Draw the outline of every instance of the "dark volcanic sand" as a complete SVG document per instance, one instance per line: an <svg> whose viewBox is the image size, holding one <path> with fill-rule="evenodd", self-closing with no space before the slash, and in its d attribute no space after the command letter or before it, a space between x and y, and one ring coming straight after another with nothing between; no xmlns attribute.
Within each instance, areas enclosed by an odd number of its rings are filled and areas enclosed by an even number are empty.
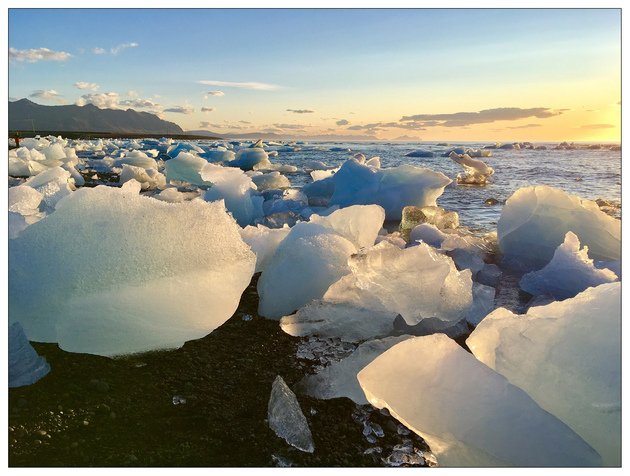
<svg viewBox="0 0 630 476"><path fill-rule="evenodd" d="M298 339L283 333L277 322L260 318L256 313L258 301L255 275L233 318L204 338L186 343L181 349L141 354L116 359L64 352L54 344L33 344L38 353L44 356L51 365L51 373L34 385L9 390L9 466L276 466L279 457L299 466L381 466L393 447L407 438L420 450L428 450L423 441L413 434L403 438L396 433L397 421L376 410L372 411L370 421L382 425L386 435L371 445L362 434L362 425L353 421L352 415L358 406L348 399L319 400L298 394L298 399L313 433L315 453L308 454L292 448L270 430L266 422L268 401L272 382L280 374L290 386L294 386L308 370L294 357ZM364 455L365 450L376 446L383 448L382 454ZM173 405L173 396L185 397L186 404ZM241 319L246 313L254 317L249 322Z"/></svg>

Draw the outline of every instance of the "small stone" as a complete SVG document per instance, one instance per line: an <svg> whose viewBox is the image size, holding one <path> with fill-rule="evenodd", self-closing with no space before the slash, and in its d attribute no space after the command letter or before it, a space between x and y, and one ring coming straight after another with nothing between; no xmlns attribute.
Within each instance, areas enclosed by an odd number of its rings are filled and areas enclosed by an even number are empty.
<svg viewBox="0 0 630 476"><path fill-rule="evenodd" d="M87 426L89 425L89 421L85 420L82 422L83 426Z"/></svg>
<svg viewBox="0 0 630 476"><path fill-rule="evenodd" d="M410 430L409 430L405 427L404 426L399 424L397 428L397 431L398 435L405 436L406 436L410 434Z"/></svg>
<svg viewBox="0 0 630 476"><path fill-rule="evenodd" d="M184 397L177 395L176 395L172 397L172 404L175 405L180 405L186 404L186 400Z"/></svg>
<svg viewBox="0 0 630 476"><path fill-rule="evenodd" d="M44 436L48 433L44 430L37 430L36 433L37 434L41 436Z"/></svg>
<svg viewBox="0 0 630 476"><path fill-rule="evenodd" d="M375 423L372 423L372 433L379 438L385 437L384 436L384 432L381 426Z"/></svg>
<svg viewBox="0 0 630 476"><path fill-rule="evenodd" d="M111 419L116 419L116 415L117 416L115 412L111 412L109 416L110 416Z"/></svg>
<svg viewBox="0 0 630 476"><path fill-rule="evenodd" d="M500 203L496 198L491 197L484 200L484 204L488 206L491 206L496 205Z"/></svg>
<svg viewBox="0 0 630 476"><path fill-rule="evenodd" d="M364 451L363 455L380 454L382 453L382 448L380 447L371 447Z"/></svg>
<svg viewBox="0 0 630 476"><path fill-rule="evenodd" d="M242 320L245 321L251 321L253 318L253 316L249 314L245 314L242 316Z"/></svg>
<svg viewBox="0 0 630 476"><path fill-rule="evenodd" d="M366 440L370 443L374 444L378 441L377 440L372 434L366 436Z"/></svg>

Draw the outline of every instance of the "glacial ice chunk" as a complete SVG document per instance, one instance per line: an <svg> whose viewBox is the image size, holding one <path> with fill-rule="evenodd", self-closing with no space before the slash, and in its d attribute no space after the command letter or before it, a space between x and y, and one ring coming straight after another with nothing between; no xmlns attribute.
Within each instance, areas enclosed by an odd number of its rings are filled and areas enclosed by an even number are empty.
<svg viewBox="0 0 630 476"><path fill-rule="evenodd" d="M138 167L145 169L151 169L158 170L158 166L156 161L152 158L148 157L143 151L134 150L124 155L126 156L120 158L115 161L115 167L121 167L126 164L131 166Z"/></svg>
<svg viewBox="0 0 630 476"><path fill-rule="evenodd" d="M291 185L288 178L276 171L274 171L267 174L252 176L252 180L256 186L258 190L277 189L282 189L289 188Z"/></svg>
<svg viewBox="0 0 630 476"><path fill-rule="evenodd" d="M371 340L363 343L351 354L340 361L332 363L315 374L305 376L298 385L308 395L320 399L330 399L342 397L349 398L359 405L369 404L357 379L358 372L364 368L377 357L393 346L411 337L406 335Z"/></svg>
<svg viewBox="0 0 630 476"><path fill-rule="evenodd" d="M563 243L566 234L569 230L576 234L582 244L588 246L590 257L598 261L615 261L621 259L620 247L621 223L600 210L596 203L548 186L532 186L519 189L508 199L503 209L497 226L499 246L504 258L504 264L510 267L526 271L542 268L551 260L557 247Z"/></svg>
<svg viewBox="0 0 630 476"><path fill-rule="evenodd" d="M30 385L38 381L50 372L50 367L45 358L39 356L28 340L19 322L15 322L9 326L8 347L9 373L9 388L13 388Z"/></svg>
<svg viewBox="0 0 630 476"><path fill-rule="evenodd" d="M283 439L292 446L304 452L313 453L315 449L311 432L308 423L302 411L295 395L280 376L277 376L273 383L270 397L268 405L268 422L271 429L275 432L277 436Z"/></svg>
<svg viewBox="0 0 630 476"><path fill-rule="evenodd" d="M331 284L349 272L347 261L350 255L356 251L355 246L348 240L337 234L331 229L315 223L297 223L276 250L261 276L257 286L260 299L258 313L268 318L277 319L294 311L314 299L321 298Z"/></svg>
<svg viewBox="0 0 630 476"><path fill-rule="evenodd" d="M157 188L162 189L166 187L166 177L155 169L146 169L139 167L124 164L121 172L119 182L123 184L131 180L136 180L141 184L142 190L148 190Z"/></svg>
<svg viewBox="0 0 630 476"><path fill-rule="evenodd" d="M216 149L212 149L199 154L199 156L203 158L209 162L217 163L218 162L229 162L235 159L235 154L233 151L222 148L218 148Z"/></svg>
<svg viewBox="0 0 630 476"><path fill-rule="evenodd" d="M236 309L242 293L249 283L255 269L255 256L240 237L238 226L226 212L222 202L210 203L199 200L173 204L138 195L140 184L132 180L119 188L101 186L80 189L59 202L54 212L26 229L9 245L9 288L10 322L20 321L29 339L41 342L58 342L63 350L104 355L114 355L181 346L185 341L205 336L228 319Z"/></svg>
<svg viewBox="0 0 630 476"><path fill-rule="evenodd" d="M255 272L263 272L266 268L277 248L284 238L289 234L290 230L289 226L280 228L272 229L260 224L256 226L247 226L239 232L244 242L248 244L256 256L256 267Z"/></svg>
<svg viewBox="0 0 630 476"><path fill-rule="evenodd" d="M458 174L457 178L457 182L461 184L478 185L485 185L489 177L494 173L494 169L483 162L483 161L471 158L468 154L458 154L454 152L450 152L449 158L460 165L464 168L464 174Z"/></svg>
<svg viewBox="0 0 630 476"><path fill-rule="evenodd" d="M187 182L191 184L208 186L212 184L202 179L201 172L208 163L207 161L198 156L188 152L180 152L176 157L165 162L165 167L164 171L167 179L170 183L175 180L180 181Z"/></svg>
<svg viewBox="0 0 630 476"><path fill-rule="evenodd" d="M236 158L230 162L231 166L239 167L243 170L250 170L254 169L256 165L263 163L269 162L267 154L262 147L256 146L238 150L236 154Z"/></svg>
<svg viewBox="0 0 630 476"><path fill-rule="evenodd" d="M19 186L8 188L8 208L10 212L18 213L24 216L33 215L39 213L39 206L43 198L42 193L27 185L19 185Z"/></svg>
<svg viewBox="0 0 630 476"><path fill-rule="evenodd" d="M478 359L504 376L513 384L523 389L544 409L564 422L600 453L606 466L619 466L621 456L621 284L616 282L587 289L573 298L541 306L531 307L525 315L516 315L504 308L497 309L484 319L467 340L467 345Z"/></svg>
<svg viewBox="0 0 630 476"><path fill-rule="evenodd" d="M24 182L24 185L32 187L43 195L43 203L49 210L53 210L58 202L63 198L71 194L74 189L74 183L69 172L61 167L57 166L48 169L30 178Z"/></svg>
<svg viewBox="0 0 630 476"><path fill-rule="evenodd" d="M617 275L609 269L598 269L593 265L593 261L589 259L587 245L581 251L578 237L572 232L567 232L564 241L556 250L551 261L542 269L525 274L521 279L519 285L525 291L533 295L547 294L559 300L565 299L574 296L587 288L617 280Z"/></svg>
<svg viewBox="0 0 630 476"><path fill-rule="evenodd" d="M326 216L322 216L314 214L310 216L310 222L319 224L331 229L350 241L356 246L357 250L371 247L374 243L379 231L381 228L385 219L385 213L382 207L375 205L356 205L337 210Z"/></svg>
<svg viewBox="0 0 630 476"><path fill-rule="evenodd" d="M565 424L539 407L524 391L508 382L504 377L477 360L454 341L442 334L434 334L405 340L386 351L359 372L357 377L368 401L377 408L387 408L393 416L424 439L435 455L440 466L516 466L520 467L559 466L596 466L602 463L600 456Z"/></svg>

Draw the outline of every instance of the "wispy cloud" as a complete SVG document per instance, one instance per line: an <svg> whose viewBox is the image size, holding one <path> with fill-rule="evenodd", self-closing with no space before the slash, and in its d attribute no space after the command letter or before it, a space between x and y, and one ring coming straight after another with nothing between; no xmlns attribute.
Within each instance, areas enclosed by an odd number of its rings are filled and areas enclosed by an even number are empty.
<svg viewBox="0 0 630 476"><path fill-rule="evenodd" d="M34 98L41 99L46 101L65 102L56 90L49 89L47 90L38 90L32 91L34 92L28 96Z"/></svg>
<svg viewBox="0 0 630 476"><path fill-rule="evenodd" d="M78 81L80 82L75 82L74 85L77 89L86 90L90 90L95 91L99 89L99 85L95 83L93 83Z"/></svg>
<svg viewBox="0 0 630 476"><path fill-rule="evenodd" d="M95 47L91 50L93 54L100 55L106 54L107 52L108 51L103 48L97 47Z"/></svg>
<svg viewBox="0 0 630 476"><path fill-rule="evenodd" d="M290 112L298 114L303 114L314 113L315 111L307 109L286 109L287 112Z"/></svg>
<svg viewBox="0 0 630 476"><path fill-rule="evenodd" d="M136 98L131 99L127 99L119 101L119 105L122 106L129 107L135 109L145 109L150 108L155 110L160 108L160 105L148 99Z"/></svg>
<svg viewBox="0 0 630 476"><path fill-rule="evenodd" d="M341 119L341 120L336 121L336 123L338 126L342 126L349 125L350 123L349 121L345 119Z"/></svg>
<svg viewBox="0 0 630 476"><path fill-rule="evenodd" d="M119 107L119 94L114 92L108 92L104 93L96 93L84 94L74 103L79 106L84 106L87 104L92 104L97 107L103 109L103 108L118 109Z"/></svg>
<svg viewBox="0 0 630 476"><path fill-rule="evenodd" d="M209 91L207 92L207 96L214 96L221 97L225 95L226 94L222 91L218 90L212 90L214 91Z"/></svg>
<svg viewBox="0 0 630 476"><path fill-rule="evenodd" d="M197 83L209 86L234 88L254 90L267 91L271 91L281 89L281 86L276 85L267 83L255 82L232 82L228 81L206 80L198 80Z"/></svg>
<svg viewBox="0 0 630 476"><path fill-rule="evenodd" d="M40 61L66 61L72 56L71 54L63 51L56 51L45 48L40 48L23 50L19 50L15 48L9 48L9 59L15 61L33 63Z"/></svg>
<svg viewBox="0 0 630 476"><path fill-rule="evenodd" d="M309 127L309 126L301 124L294 124L278 123L274 123L273 126L280 129L293 130L304 130L305 127Z"/></svg>
<svg viewBox="0 0 630 476"><path fill-rule="evenodd" d="M168 108L164 109L164 112L169 112L173 113L186 114L186 115L191 114L195 111L194 110L191 106L186 105L184 106L175 106Z"/></svg>
<svg viewBox="0 0 630 476"><path fill-rule="evenodd" d="M580 129L603 129L614 128L615 126L611 124L588 124L586 125L582 125L581 124Z"/></svg>
<svg viewBox="0 0 630 476"><path fill-rule="evenodd" d="M120 44L114 47L110 48L110 53L114 55L116 55L124 49L135 48L139 46L139 44L135 42L128 42L130 43L126 43Z"/></svg>
<svg viewBox="0 0 630 476"><path fill-rule="evenodd" d="M210 107L202 107L201 110L201 112L210 112L214 111L214 108Z"/></svg>
<svg viewBox="0 0 630 476"><path fill-rule="evenodd" d="M205 121L201 121L203 122L200 122L199 127L203 129L210 129L213 125L209 122Z"/></svg>
<svg viewBox="0 0 630 476"><path fill-rule="evenodd" d="M461 127L475 124L490 123L498 121L510 121L528 118L528 117L547 118L559 115L562 111L554 111L546 107L530 108L526 109L514 107L505 107L501 108L488 109L476 112L463 112L443 114L419 114L408 116L404 116L399 120L402 122L415 122L424 127Z"/></svg>
<svg viewBox="0 0 630 476"><path fill-rule="evenodd" d="M522 129L531 128L542 127L542 125L540 124L530 123L532 124L527 124L525 125L508 127L508 129Z"/></svg>

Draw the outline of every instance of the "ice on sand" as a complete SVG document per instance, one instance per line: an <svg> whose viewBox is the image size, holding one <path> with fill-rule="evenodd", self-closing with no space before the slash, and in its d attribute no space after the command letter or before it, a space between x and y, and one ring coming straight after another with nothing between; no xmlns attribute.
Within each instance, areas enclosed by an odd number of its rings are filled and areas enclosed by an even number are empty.
<svg viewBox="0 0 630 476"><path fill-rule="evenodd" d="M331 284L349 272L347 261L350 255L357 251L353 243L339 235L329 228L316 223L297 223L277 248L261 276L257 286L260 299L258 313L269 318L278 319L298 309L313 299L321 298Z"/></svg>
<svg viewBox="0 0 630 476"><path fill-rule="evenodd" d="M29 339L42 342L58 342L63 350L104 355L112 355L181 346L185 341L204 336L227 320L235 311L242 293L251 280L255 266L255 256L241 239L238 226L226 212L222 202L209 203L198 200L173 204L138 195L140 185L132 180L119 188L101 186L76 191L59 203L54 213L30 226L11 242L9 252L9 297L11 322L20 321Z"/></svg>
<svg viewBox="0 0 630 476"><path fill-rule="evenodd" d="M617 282L590 288L571 299L530 308L526 315L516 315L504 308L497 309L485 318L467 340L467 344L477 358L507 378L510 382L526 391L540 406L563 421L601 454L605 466L616 466L620 464L621 424L621 341L621 284Z"/></svg>
<svg viewBox="0 0 630 476"><path fill-rule="evenodd" d="M601 211L596 203L548 186L531 186L517 190L507 201L502 211L497 227L499 245L506 265L519 269L528 271L542 268L551 260L557 247L563 243L566 234L569 230L576 234L582 244L588 246L590 257L598 261L615 261L620 259L620 248L621 222Z"/></svg>
<svg viewBox="0 0 630 476"><path fill-rule="evenodd" d="M589 287L596 286L600 284L616 281L618 276L610 269L597 269L588 255L588 246L581 249L578 237L573 232L567 232L564 242L556 250L551 261L543 269L525 274L520 281L519 286L525 291L533 295L547 294L559 300L572 297Z"/></svg>
<svg viewBox="0 0 630 476"><path fill-rule="evenodd" d="M394 417L425 439L441 466L596 466L601 464L601 457L564 423L542 409L525 392L479 361L454 341L442 334L406 339L379 356L360 372L357 377L368 401L377 408L387 408Z"/></svg>
<svg viewBox="0 0 630 476"><path fill-rule="evenodd" d="M9 374L9 388L31 385L39 380L50 372L50 366L43 357L39 356L28 340L19 321L9 325L8 346Z"/></svg>
<svg viewBox="0 0 630 476"><path fill-rule="evenodd" d="M405 335L371 340L359 345L354 352L340 361L332 363L315 374L305 376L300 383L300 387L307 394L318 399L329 399L343 397L349 398L358 404L363 405L368 403L356 377L359 371L388 349L412 336Z"/></svg>
<svg viewBox="0 0 630 476"><path fill-rule="evenodd" d="M272 385L271 393L268 405L268 424L278 437L282 438L288 443L294 447L304 452L313 453L315 449L310 429L307 421L302 411L295 395L280 376L277 376Z"/></svg>

